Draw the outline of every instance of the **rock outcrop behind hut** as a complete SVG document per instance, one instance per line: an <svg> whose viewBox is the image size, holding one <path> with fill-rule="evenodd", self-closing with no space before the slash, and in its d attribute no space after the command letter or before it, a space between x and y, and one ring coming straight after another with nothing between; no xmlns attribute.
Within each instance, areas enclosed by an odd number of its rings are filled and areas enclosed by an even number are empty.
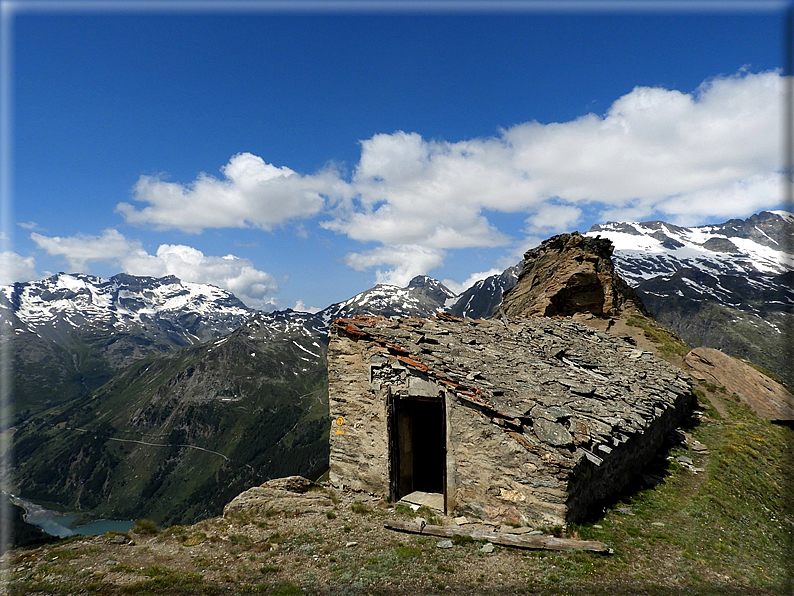
<svg viewBox="0 0 794 596"><path fill-rule="evenodd" d="M523 268L514 287L505 292L500 312L511 318L520 318L538 316L571 316L577 313L590 313L597 316L616 316L628 302L642 312L646 312L639 297L616 272L611 258L613 247L611 240L598 237L583 236L577 232L552 237L525 253Z"/></svg>

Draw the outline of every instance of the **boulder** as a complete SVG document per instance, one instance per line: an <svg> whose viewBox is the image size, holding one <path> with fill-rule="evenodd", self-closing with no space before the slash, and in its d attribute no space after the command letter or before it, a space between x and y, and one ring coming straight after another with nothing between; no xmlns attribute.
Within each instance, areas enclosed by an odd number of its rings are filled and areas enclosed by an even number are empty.
<svg viewBox="0 0 794 596"><path fill-rule="evenodd" d="M309 490L313 487L321 488L317 484L300 476L291 476L267 481L260 486L254 487L243 492L226 505L223 512L224 517L233 517L241 515L266 516L282 513L293 515L323 511L333 506L325 490Z"/></svg>
<svg viewBox="0 0 794 596"><path fill-rule="evenodd" d="M776 422L794 423L794 396L780 384L747 364L716 349L700 347L689 352L685 358L685 364L692 377L720 387L724 387L728 394L736 395L740 401L746 404L760 417Z"/></svg>
<svg viewBox="0 0 794 596"><path fill-rule="evenodd" d="M307 492L314 486L319 486L310 480L301 476L294 475L294 476L283 477L269 480L262 484L261 487L265 488L282 490L294 493L302 494Z"/></svg>

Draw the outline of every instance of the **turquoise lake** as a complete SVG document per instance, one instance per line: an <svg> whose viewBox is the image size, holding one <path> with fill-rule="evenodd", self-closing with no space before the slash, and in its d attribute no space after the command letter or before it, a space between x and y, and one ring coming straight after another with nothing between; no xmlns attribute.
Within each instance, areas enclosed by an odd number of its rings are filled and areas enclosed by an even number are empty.
<svg viewBox="0 0 794 596"><path fill-rule="evenodd" d="M72 525L79 516L78 514L57 512L45 508L37 504L17 496L12 496L11 501L26 510L25 521L40 528L46 533L63 538L74 535L97 535L112 531L127 532L134 526L135 522L130 520L99 520L86 524L74 527Z"/></svg>

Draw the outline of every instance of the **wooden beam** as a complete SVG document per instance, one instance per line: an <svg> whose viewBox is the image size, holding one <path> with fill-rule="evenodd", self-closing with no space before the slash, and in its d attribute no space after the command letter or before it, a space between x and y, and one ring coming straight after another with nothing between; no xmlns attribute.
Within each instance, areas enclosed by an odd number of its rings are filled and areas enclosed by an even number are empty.
<svg viewBox="0 0 794 596"><path fill-rule="evenodd" d="M545 535L537 536L519 535L447 526L429 525L421 527L414 522L404 522L396 520L385 524L385 528L403 532L444 537L464 536L477 540L486 540L495 544L519 548L569 551L576 550L585 550L599 553L612 554L614 551L602 542L560 538Z"/></svg>

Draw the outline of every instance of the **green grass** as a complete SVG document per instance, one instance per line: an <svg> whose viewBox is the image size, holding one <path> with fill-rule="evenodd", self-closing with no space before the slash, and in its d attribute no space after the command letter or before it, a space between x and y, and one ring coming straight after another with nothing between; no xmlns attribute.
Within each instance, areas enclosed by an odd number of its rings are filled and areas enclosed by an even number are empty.
<svg viewBox="0 0 794 596"><path fill-rule="evenodd" d="M395 557L399 560L406 560L414 558L419 556L421 552L418 548L406 546L397 546L393 550Z"/></svg>
<svg viewBox="0 0 794 596"><path fill-rule="evenodd" d="M411 571L423 558L423 552L419 547L399 545L393 548L385 549L372 554L362 562L349 556L346 552L342 560L332 565L331 571L335 581L340 585L353 587L355 591L362 591L369 594L369 587L376 585L394 576L400 576L403 571Z"/></svg>
<svg viewBox="0 0 794 596"><path fill-rule="evenodd" d="M355 501L357 502L352 503L350 507L351 511L358 514L364 515L368 514L372 512L372 510L360 501Z"/></svg>
<svg viewBox="0 0 794 596"><path fill-rule="evenodd" d="M691 347L673 332L665 327L646 317L641 315L632 314L626 321L627 325L641 328L647 339L656 345L661 355L668 357L673 356L677 356L684 357L690 351Z"/></svg>
<svg viewBox="0 0 794 596"><path fill-rule="evenodd" d="M415 517L416 514L409 506L402 503L399 503L394 506L395 513L403 517Z"/></svg>
<svg viewBox="0 0 794 596"><path fill-rule="evenodd" d="M659 486L629 491L596 519L564 528L566 536L603 541L615 551L609 556L586 552L523 551L499 546L492 556L479 552L479 544L463 538L453 539L454 549L437 550L438 537L418 536L376 538L373 528L386 513L359 502L366 511L346 524L318 515L337 532L330 538L318 527L289 531L273 520L253 544L243 535L234 533L236 523L223 521L225 552L242 554L243 571L224 579L203 579L194 571L226 571L206 544L187 554L196 554L188 571L171 569L167 560L141 568L119 564L107 570L126 573L135 581L123 589L128 593L144 594L291 593L304 588L309 593L372 594L441 592L458 593L562 594L600 596L698 594L784 594L794 523L794 501L787 480L794 477L790 448L794 443L794 429L760 420L750 409L711 386L701 385L697 390L703 415L685 430L708 448L708 452L688 451L685 445L674 446L652 472L664 477ZM64 580L92 586L89 593L106 594L124 593L99 576L80 578L79 571L88 560L89 549L74 541L48 548L36 573L13 580L11 594L45 593L58 595L71 593ZM209 532L208 524L194 528L173 527L160 533L157 540L183 540ZM674 461L682 454L706 471L695 474ZM498 583L489 562L501 561L505 584ZM433 510L405 511L395 508L400 515L433 514ZM720 414L706 396L723 403ZM350 538L359 542L355 549L343 546ZM549 533L562 534L563 528L548 528Z"/></svg>
<svg viewBox="0 0 794 596"><path fill-rule="evenodd" d="M428 525L443 525L443 520L439 516L438 512L424 505L417 510L416 515L426 518L425 519Z"/></svg>
<svg viewBox="0 0 794 596"><path fill-rule="evenodd" d="M564 558L570 567L566 573L554 572L562 584L591 576L587 569L598 570L598 576L616 579L623 576L639 585L654 585L662 573L679 574L678 581L691 593L710 593L714 590L743 589L776 593L786 580L787 547L794 529L794 514L786 481L794 475L789 449L794 442L794 430L758 419L748 408L725 399L728 418L701 423L690 432L710 449L708 454L696 454L679 447L670 452L674 456L685 453L707 471L696 475L671 462L669 473L664 482L653 489L640 490L618 502L601 520L569 527L568 532L584 539L602 540L614 548L616 554L608 559L593 559L579 554ZM707 413L716 418L716 412L711 410Z"/></svg>
<svg viewBox="0 0 794 596"><path fill-rule="evenodd" d="M277 586L270 594L274 596L303 596L303 590L298 586L289 582Z"/></svg>
<svg viewBox="0 0 794 596"><path fill-rule="evenodd" d="M263 574L269 574L278 572L280 568L278 566L274 565L266 565L260 568L260 572Z"/></svg>
<svg viewBox="0 0 794 596"><path fill-rule="evenodd" d="M112 570L133 574L143 579L119 587L95 578L82 585L81 594L99 594L103 595L130 594L141 596L154 596L167 595L172 596L217 595L225 593L223 589L213 583L205 581L200 574L178 571L162 566L154 565L142 568L121 565ZM73 596L76 592L77 581L67 583L52 581L46 578L24 582L12 582L9 586L8 596L20 596L28 594L50 594L62 596Z"/></svg>
<svg viewBox="0 0 794 596"><path fill-rule="evenodd" d="M141 574L151 578L144 581L122 586L119 592L123 594L134 594L144 596L166 594L184 596L199 594L222 594L221 589L205 582L200 574L179 572L164 567L151 567L148 571L144 570Z"/></svg>
<svg viewBox="0 0 794 596"><path fill-rule="evenodd" d="M474 544L475 540L471 536L459 535L455 535L451 537L452 545L462 546L466 546Z"/></svg>
<svg viewBox="0 0 794 596"><path fill-rule="evenodd" d="M195 532L190 534L185 534L178 536L179 542L184 546L189 547L196 546L203 543L208 539L207 535L203 532Z"/></svg>

